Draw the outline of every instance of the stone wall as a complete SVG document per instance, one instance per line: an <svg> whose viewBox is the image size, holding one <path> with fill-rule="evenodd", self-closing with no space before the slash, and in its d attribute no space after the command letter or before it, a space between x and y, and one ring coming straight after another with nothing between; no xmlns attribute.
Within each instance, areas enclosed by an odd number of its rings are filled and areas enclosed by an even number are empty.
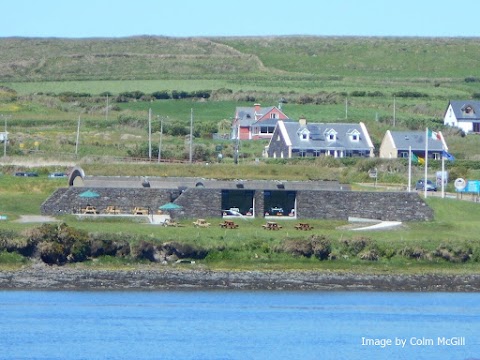
<svg viewBox="0 0 480 360"><path fill-rule="evenodd" d="M433 211L423 200L417 193L397 192L365 192L343 191L297 191L297 218L304 218L341 219L345 220L351 217L396 221L421 221L433 219Z"/></svg>
<svg viewBox="0 0 480 360"><path fill-rule="evenodd" d="M102 213L107 206L118 206L123 213L130 214L135 206L148 207L154 214L161 205L170 202L183 206L183 210L171 212L174 218L209 218L222 216L222 189L188 188L182 191L173 189L132 188L96 188L92 189L100 196L92 198L83 198L79 195L86 191L86 188L71 187L67 189L59 189L42 205L41 210L43 214L54 215L75 213L88 204L94 206ZM298 190L296 194L297 206L297 218L302 219L314 218L346 220L350 217L397 221L421 221L433 219L433 211L417 193L395 192L364 192L342 191L312 190ZM262 217L265 212L264 205L264 194L263 190L256 190L255 195L255 217Z"/></svg>

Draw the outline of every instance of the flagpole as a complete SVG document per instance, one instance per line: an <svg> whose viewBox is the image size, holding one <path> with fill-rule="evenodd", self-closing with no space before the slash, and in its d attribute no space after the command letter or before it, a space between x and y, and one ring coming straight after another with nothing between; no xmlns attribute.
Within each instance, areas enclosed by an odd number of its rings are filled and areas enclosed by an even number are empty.
<svg viewBox="0 0 480 360"><path fill-rule="evenodd" d="M409 153L408 170L408 187L407 185L408 192L411 192L411 171L412 159L412 155L411 146L409 146Z"/></svg>
<svg viewBox="0 0 480 360"><path fill-rule="evenodd" d="M441 185L441 197L444 198L445 196L445 187L444 189L445 181L445 157L443 153L444 149L442 152L442 171L441 180L442 184ZM443 150L443 145L442 148Z"/></svg>
<svg viewBox="0 0 480 360"><path fill-rule="evenodd" d="M428 128L426 128L425 137L425 160L424 164L425 168L424 173L424 198L427 198L427 185L428 167Z"/></svg>
<svg viewBox="0 0 480 360"><path fill-rule="evenodd" d="M439 132L441 141L442 141L442 164L441 183L442 181L441 188L441 197L444 198L445 196L445 145L443 139L443 134L440 133L442 132Z"/></svg>

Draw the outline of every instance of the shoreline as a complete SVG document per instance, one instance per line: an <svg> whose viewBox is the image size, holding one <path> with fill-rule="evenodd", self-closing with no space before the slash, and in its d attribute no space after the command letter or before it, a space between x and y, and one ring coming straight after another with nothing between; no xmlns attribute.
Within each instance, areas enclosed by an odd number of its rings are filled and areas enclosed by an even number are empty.
<svg viewBox="0 0 480 360"><path fill-rule="evenodd" d="M42 266L0 271L0 290L7 290L113 290L226 290L305 291L365 291L406 292L480 292L480 274L462 275L439 275L435 274L417 275L386 275L337 273L314 271L233 271L194 269L175 269L169 268L122 270L97 270Z"/></svg>

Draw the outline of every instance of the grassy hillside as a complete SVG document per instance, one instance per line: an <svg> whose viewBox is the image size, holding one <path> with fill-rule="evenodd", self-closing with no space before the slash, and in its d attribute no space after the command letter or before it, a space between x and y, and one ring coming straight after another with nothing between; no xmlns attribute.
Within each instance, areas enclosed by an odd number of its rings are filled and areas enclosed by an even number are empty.
<svg viewBox="0 0 480 360"><path fill-rule="evenodd" d="M304 116L311 122L345 121L366 123L377 150L387 129L423 129L427 126L438 130L442 129L442 117L449 99L465 99L479 96L478 84L480 80L480 45L475 38L368 38L342 37L261 37L239 38L175 38L142 36L115 39L0 38L0 86L15 90L14 97L0 91L0 114L8 116L12 142L7 153L12 156L61 156L73 160L105 156L125 157L132 152L140 153L147 140L147 114L150 107L153 112L154 143L159 141L159 117L165 119L165 126L189 126L191 108L195 117L194 128L199 131L196 143L202 144L211 155L203 158L210 161L216 157L215 145L205 136L222 128L227 133L236 106L250 106L256 101L265 106L277 105L280 97L288 102L282 106L285 113L295 119ZM451 152L458 158L478 160L479 138L475 137L462 138L456 132L443 129ZM156 100L150 96L155 92L192 91L207 90L211 93L210 99ZM166 135L164 139L165 159L169 154L185 154L185 138ZM250 160L261 157L265 142L241 144L241 150ZM116 95L133 91L145 92L144 97L126 102ZM81 134L78 154L74 157L77 123L81 116ZM227 161L233 151L233 143L223 143ZM88 95L65 100L64 92ZM110 92L108 117L106 111L106 92Z"/></svg>
<svg viewBox="0 0 480 360"><path fill-rule="evenodd" d="M341 37L199 38L132 37L116 39L62 39L8 38L0 39L0 82L62 81L135 80L161 80L218 81L244 89L267 88L290 90L315 91L319 89L388 88L392 85L428 89L433 94L445 96L445 88L454 96L458 92L468 93L475 90L474 86L464 83L465 77L480 77L480 45L475 38L367 38Z"/></svg>

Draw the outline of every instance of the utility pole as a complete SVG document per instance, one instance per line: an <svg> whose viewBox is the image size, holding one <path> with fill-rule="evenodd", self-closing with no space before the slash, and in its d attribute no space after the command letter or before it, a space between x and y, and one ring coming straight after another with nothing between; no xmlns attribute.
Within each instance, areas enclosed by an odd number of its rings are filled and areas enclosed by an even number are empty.
<svg viewBox="0 0 480 360"><path fill-rule="evenodd" d="M161 152L162 146L163 128L163 118L159 117L160 121L160 137L159 141L158 156L158 162L162 161L161 160Z"/></svg>
<svg viewBox="0 0 480 360"><path fill-rule="evenodd" d="M3 157L6 158L7 148L8 135L7 134L7 119L11 116L7 116L2 114L0 117L3 117L4 119L4 139L3 137L4 145L4 153Z"/></svg>
<svg viewBox="0 0 480 360"><path fill-rule="evenodd" d="M190 127L190 143L189 158L189 162L192 163L193 153L192 154L193 150L193 108L191 108L191 112Z"/></svg>
<svg viewBox="0 0 480 360"><path fill-rule="evenodd" d="M77 133L76 139L75 154L76 159L78 156L79 139L80 131L80 114L78 118Z"/></svg>
<svg viewBox="0 0 480 360"><path fill-rule="evenodd" d="M345 119L348 119L348 98L346 98L345 101Z"/></svg>
<svg viewBox="0 0 480 360"><path fill-rule="evenodd" d="M152 150L151 127L151 108L149 109L148 120L148 132L149 150L149 160L151 161L152 154Z"/></svg>
<svg viewBox="0 0 480 360"><path fill-rule="evenodd" d="M394 95L393 108L393 127L395 127L396 123L396 98Z"/></svg>
<svg viewBox="0 0 480 360"><path fill-rule="evenodd" d="M108 121L108 117L109 105L109 96L107 92L106 99L106 121Z"/></svg>

